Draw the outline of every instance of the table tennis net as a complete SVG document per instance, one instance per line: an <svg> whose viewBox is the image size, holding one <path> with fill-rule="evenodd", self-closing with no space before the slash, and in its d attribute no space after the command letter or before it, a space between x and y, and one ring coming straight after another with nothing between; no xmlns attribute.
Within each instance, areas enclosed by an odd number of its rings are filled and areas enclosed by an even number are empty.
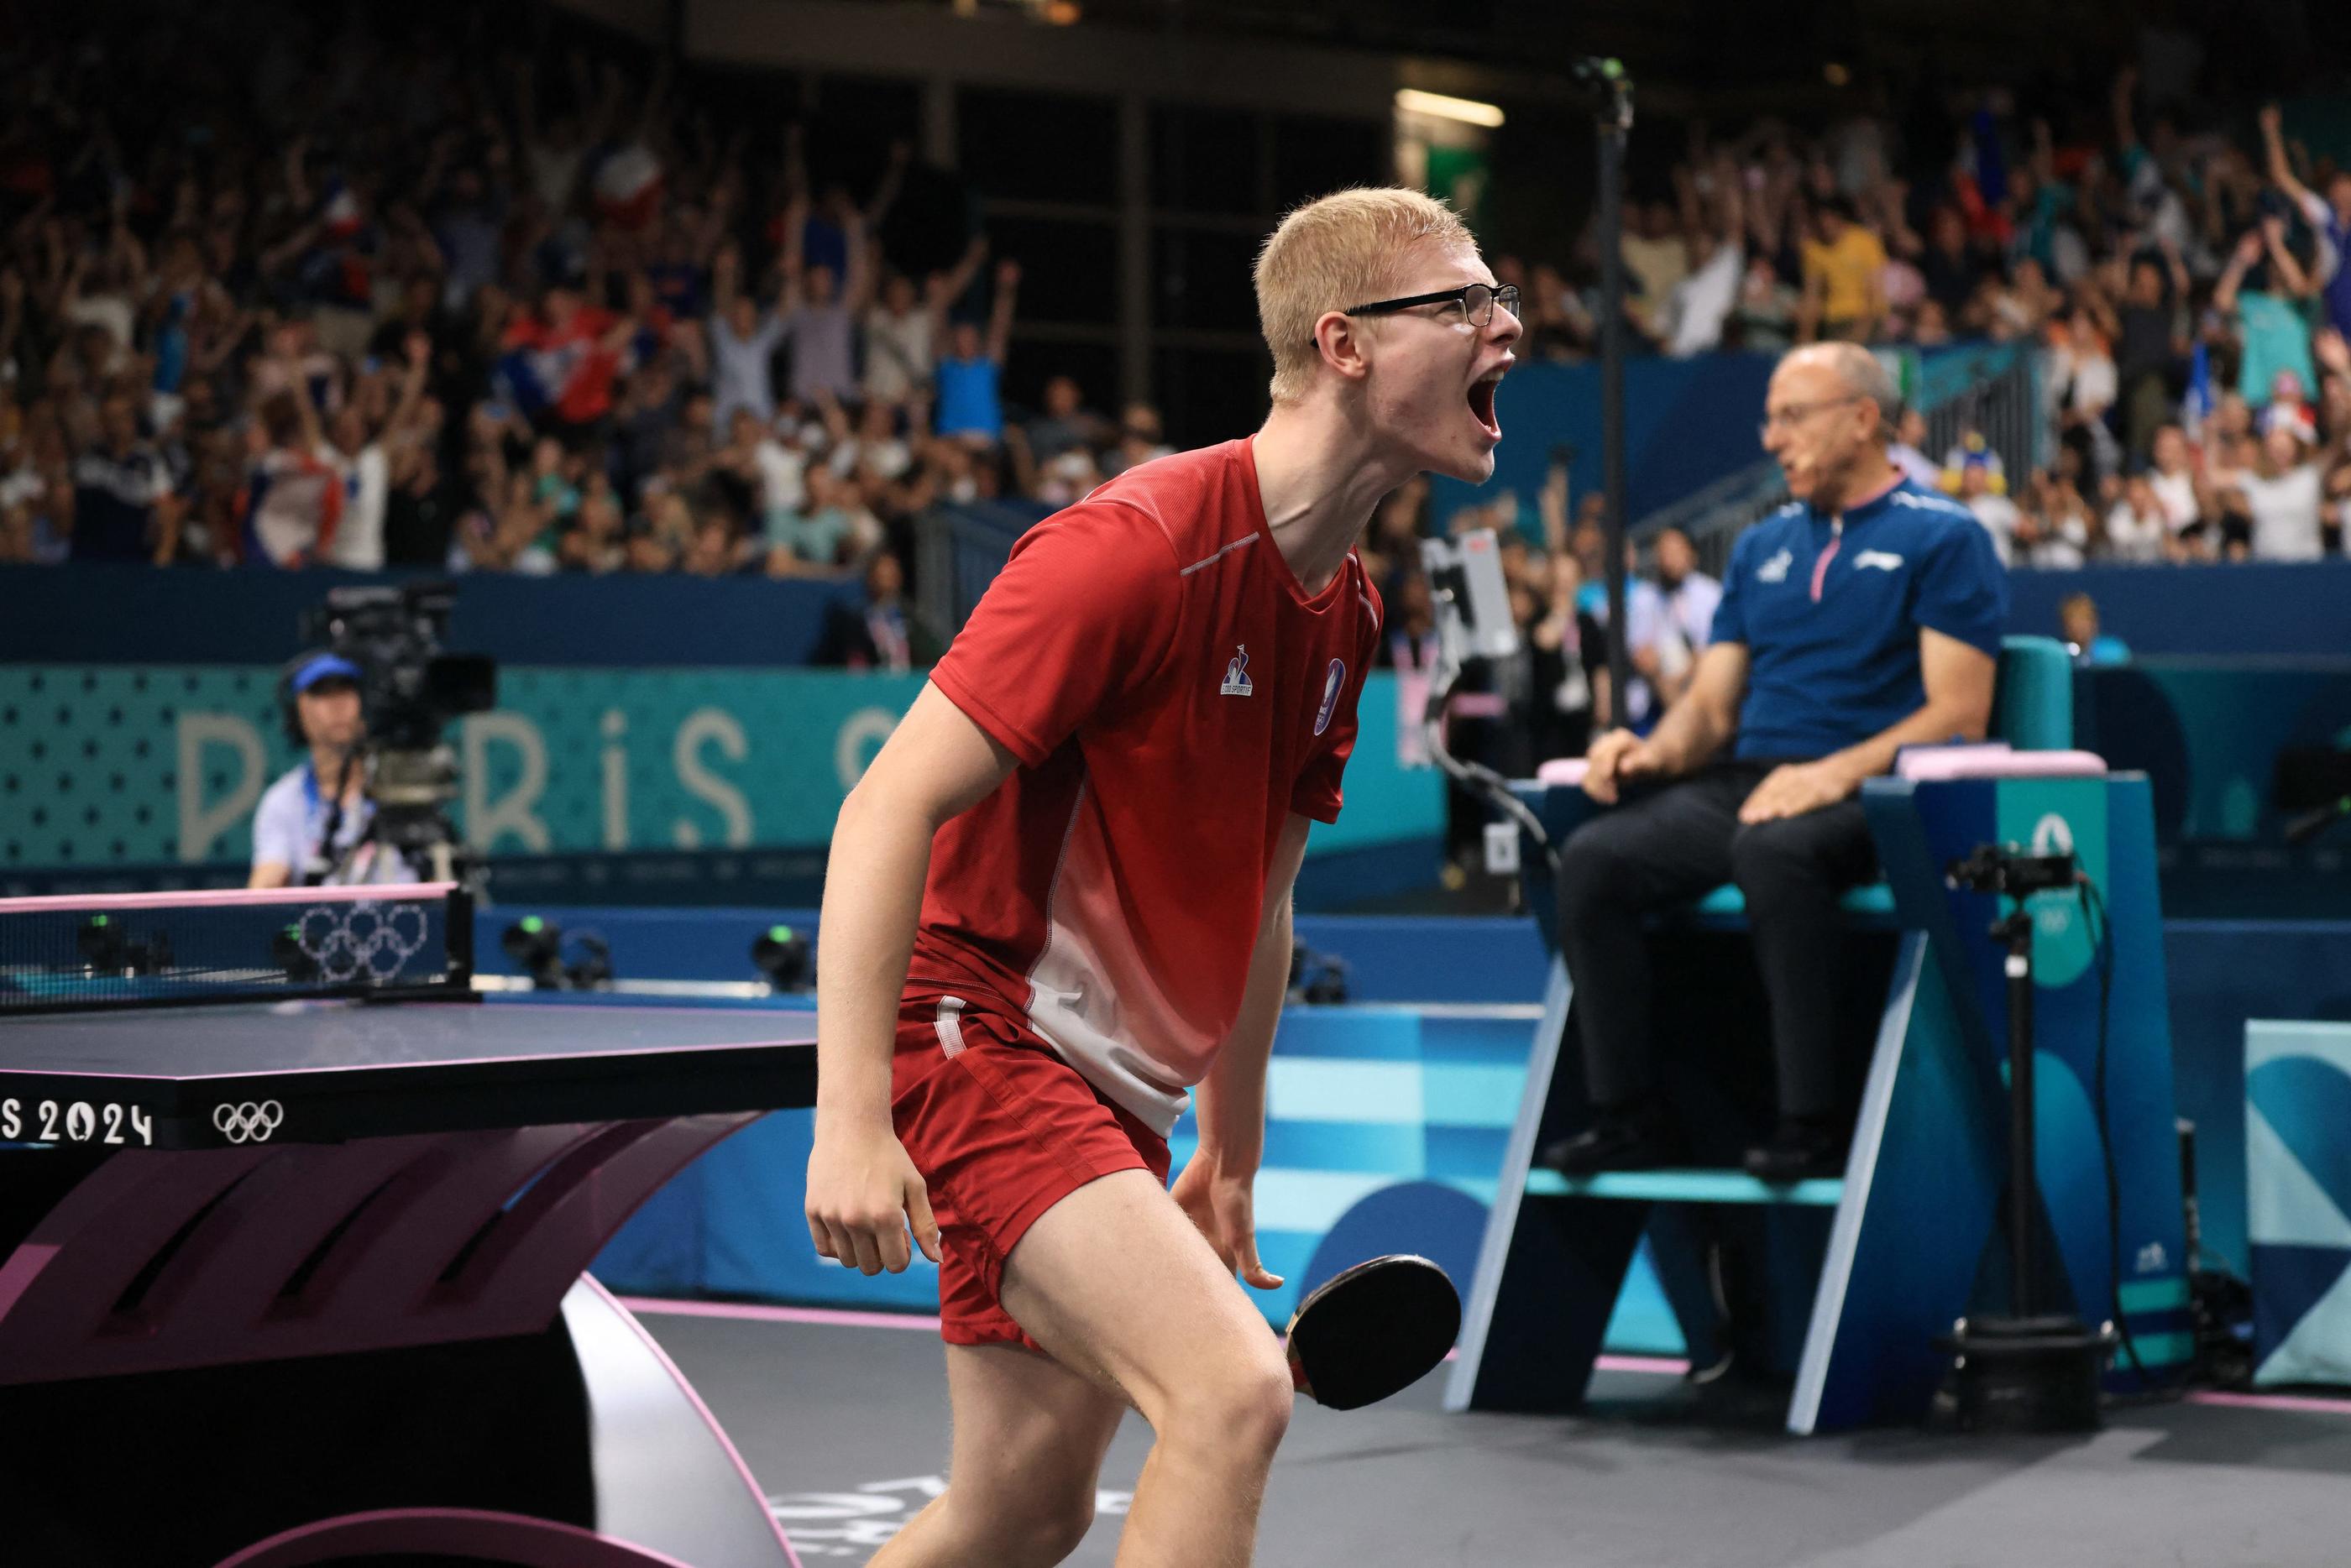
<svg viewBox="0 0 2351 1568"><path fill-rule="evenodd" d="M471 907L465 891L446 883L366 888L0 899L0 1015L96 1008L471 990Z"/></svg>

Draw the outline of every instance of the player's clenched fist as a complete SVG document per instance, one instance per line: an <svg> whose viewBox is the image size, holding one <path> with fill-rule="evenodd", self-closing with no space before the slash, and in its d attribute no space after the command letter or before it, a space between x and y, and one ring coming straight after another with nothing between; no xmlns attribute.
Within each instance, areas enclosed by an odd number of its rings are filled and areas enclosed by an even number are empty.
<svg viewBox="0 0 2351 1568"><path fill-rule="evenodd" d="M936 1263L940 1259L938 1234L923 1179L898 1138L885 1130L876 1134L854 1133L817 1137L808 1169L806 1216L816 1251L871 1276L884 1271L901 1272L910 1263L909 1228L925 1255Z"/></svg>

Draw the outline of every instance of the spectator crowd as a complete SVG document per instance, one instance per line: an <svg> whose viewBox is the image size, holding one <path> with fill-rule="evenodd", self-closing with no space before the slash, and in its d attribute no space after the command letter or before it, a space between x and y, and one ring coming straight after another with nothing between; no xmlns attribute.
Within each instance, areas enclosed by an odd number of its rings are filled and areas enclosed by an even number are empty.
<svg viewBox="0 0 2351 1568"><path fill-rule="evenodd" d="M583 51L491 51L466 31L373 36L356 8L337 30L266 4L243 19L256 36L199 23L0 53L0 561L120 560L173 565L862 577L873 600L899 608L915 517L936 500L1075 499L1110 472L1165 452L1151 408L1102 419L1067 379L1050 381L1033 419L1010 421L1001 379L1021 274L974 231L948 266L893 256L882 236L913 161L905 143L872 149L863 191L815 171L799 123L724 124L681 95L663 67L643 80ZM876 618L841 654L893 662L935 639Z"/></svg>
<svg viewBox="0 0 2351 1568"><path fill-rule="evenodd" d="M835 176L790 119L724 120L657 67L641 77L576 48L497 49L466 30L371 36L360 9L332 25L265 5L251 36L199 23L14 47L0 73L0 561L861 577L876 613L827 632L831 657L903 665L953 628L909 627L904 597L916 518L935 502L1018 497L1056 506L1166 449L1151 407L1104 418L1072 379L1049 379L1033 410L1009 407L1003 380L1022 274L969 224L953 250L893 250L890 216L916 165L905 143L871 149L862 177ZM1632 202L1624 247L1635 340L1664 355L1776 349L1828 336L1928 349L1961 338L2020 342L2042 358L2052 461L2011 475L1980 440L1928 454L1915 414L1896 455L1967 502L2013 566L2314 556L2339 551L2351 491L2351 171L2309 155L2266 107L2241 135L2189 127L2123 70L2100 113L2030 119L1999 90L1956 99L1939 135L1865 114L1811 137L1772 121L1721 143L1697 128L1659 199ZM1503 525L1531 655L1493 699L1548 714L1535 749L1564 755L1611 697L1584 651L1601 576L1595 497L1572 520L1559 473L1524 522L1509 496L1475 514ZM1668 700L1708 618L1694 553L1666 539L1628 616L1643 663L1625 716ZM1497 256L1496 274L1524 290L1527 358L1588 354L1600 306L1589 246L1567 267ZM1396 609L1389 657L1402 668L1426 659L1430 619L1413 540L1436 525L1417 484L1384 504L1367 546Z"/></svg>
<svg viewBox="0 0 2351 1568"><path fill-rule="evenodd" d="M1942 453L1922 452L1923 419L1907 428L1899 455L1916 477L1962 496L2012 566L2074 566L2087 561L2303 560L2341 552L2351 472L2351 170L2292 139L2276 105L2258 106L2239 124L2176 99L2147 104L2136 68L2123 67L2098 106L2057 100L2030 118L2004 88L1968 93L1896 117L1860 114L1812 137L1771 120L1726 143L1694 127L1665 188L1629 202L1623 242L1628 337L1647 351L1681 358L1730 348L1775 351L1825 337L1929 351L1961 340L2018 343L2039 358L2050 461L2011 475L1980 439ZM1603 308L1591 237L1569 268L1501 258L1497 273L1526 293L1529 352L1567 359L1593 352Z"/></svg>

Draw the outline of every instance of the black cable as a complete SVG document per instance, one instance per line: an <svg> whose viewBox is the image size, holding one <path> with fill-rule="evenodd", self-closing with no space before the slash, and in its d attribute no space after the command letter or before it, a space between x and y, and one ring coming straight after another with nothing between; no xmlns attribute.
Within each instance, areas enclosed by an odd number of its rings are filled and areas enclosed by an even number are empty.
<svg viewBox="0 0 2351 1568"><path fill-rule="evenodd" d="M1493 806L1519 826L1536 844L1555 873L1559 866L1561 853L1538 815L1519 799L1501 774L1485 764L1456 758L1449 749L1447 732L1449 698L1461 671L1458 668L1433 683L1424 711L1424 734L1428 752L1442 772L1458 784L1485 796Z"/></svg>
<svg viewBox="0 0 2351 1568"><path fill-rule="evenodd" d="M323 833L310 857L312 867L323 866L326 869L316 871L306 866L304 871L304 885L319 885L338 869L334 841L340 832L344 812L344 795L356 757L355 750L346 749L342 754L342 761L332 791Z"/></svg>
<svg viewBox="0 0 2351 1568"><path fill-rule="evenodd" d="M2095 916L2094 946L2099 969L2098 1020L2094 1070L2095 1087L2094 1105L2106 1189L2110 1312L2126 1356L2144 1392L2163 1392L2167 1386L2158 1385L2142 1360L2122 1304L2119 1177L2111 1140L2107 1088L2107 1067L2115 950L2111 919L2095 881L2084 872L2076 882L2086 924Z"/></svg>

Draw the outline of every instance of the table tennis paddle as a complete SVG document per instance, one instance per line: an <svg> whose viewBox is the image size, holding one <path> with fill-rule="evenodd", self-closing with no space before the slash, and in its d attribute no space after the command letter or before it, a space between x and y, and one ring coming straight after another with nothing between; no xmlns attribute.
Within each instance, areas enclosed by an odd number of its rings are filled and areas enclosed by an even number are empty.
<svg viewBox="0 0 2351 1568"><path fill-rule="evenodd" d="M1343 1271L1305 1297L1293 1315L1287 1334L1287 1353L1295 1388L1328 1408L1353 1409L1384 1399L1414 1383L1443 1361L1458 1334L1461 1309L1457 1291L1442 1269L1426 1258L1399 1254L1374 1259Z"/></svg>

